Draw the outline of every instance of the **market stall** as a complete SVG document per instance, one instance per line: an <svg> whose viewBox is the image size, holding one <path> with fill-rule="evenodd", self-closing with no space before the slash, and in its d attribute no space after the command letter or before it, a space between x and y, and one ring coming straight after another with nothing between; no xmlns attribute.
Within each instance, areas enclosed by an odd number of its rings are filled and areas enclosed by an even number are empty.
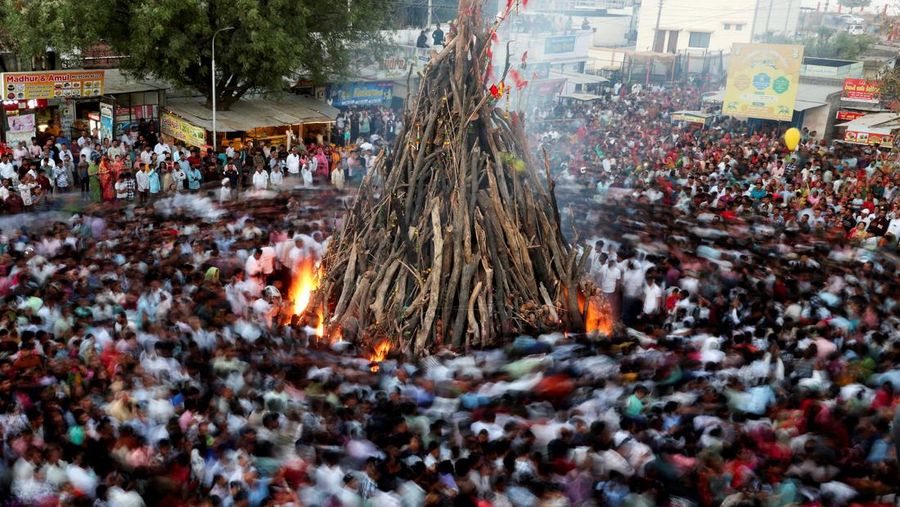
<svg viewBox="0 0 900 507"><path fill-rule="evenodd" d="M322 101L313 98L294 95L284 95L271 98L260 97L242 100L232 105L228 111L218 110L216 117L216 130L218 137L218 146L231 145L238 149L248 141L265 142L270 145L291 144L302 141L321 142L330 142L331 126L338 114L338 110ZM191 146L203 147L212 141L212 112L203 99L189 99L168 102L162 113L161 133L167 138L180 140Z"/></svg>
<svg viewBox="0 0 900 507"><path fill-rule="evenodd" d="M673 112L671 116L671 121L674 123L680 123L695 124L703 126L707 125L714 115L702 112L703 111L687 111L683 110Z"/></svg>
<svg viewBox="0 0 900 507"><path fill-rule="evenodd" d="M900 134L900 115L893 113L874 113L865 115L848 122L837 125L838 128L845 129L841 138L846 143L865 145L877 145L883 147L893 147L898 134Z"/></svg>

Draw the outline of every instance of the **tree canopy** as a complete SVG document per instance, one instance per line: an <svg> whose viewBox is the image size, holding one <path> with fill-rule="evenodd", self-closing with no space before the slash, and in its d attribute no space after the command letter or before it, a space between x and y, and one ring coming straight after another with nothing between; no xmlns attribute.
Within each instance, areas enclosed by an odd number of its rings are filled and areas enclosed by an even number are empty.
<svg viewBox="0 0 900 507"><path fill-rule="evenodd" d="M859 58L872 44L874 40L871 36L863 35L852 35L844 31L837 31L827 28L821 28L816 36L800 39L791 38L782 36L768 36L764 42L790 44L802 44L804 48L804 55L811 57L853 60Z"/></svg>
<svg viewBox="0 0 900 507"><path fill-rule="evenodd" d="M220 28L235 27L216 36L217 98L219 108L226 109L250 90L283 90L286 78L304 77L320 83L345 73L355 54L360 51L373 52L379 47L381 39L378 31L384 18L378 0L353 0L347 3L322 0L156 0L152 2L136 2L130 0L2 0L8 13L0 19L4 31L23 57L40 54L49 45L61 52L88 48L103 41L120 54L128 56L122 62L122 69L141 75L151 75L181 86L193 88L211 98L211 45L213 34Z"/></svg>

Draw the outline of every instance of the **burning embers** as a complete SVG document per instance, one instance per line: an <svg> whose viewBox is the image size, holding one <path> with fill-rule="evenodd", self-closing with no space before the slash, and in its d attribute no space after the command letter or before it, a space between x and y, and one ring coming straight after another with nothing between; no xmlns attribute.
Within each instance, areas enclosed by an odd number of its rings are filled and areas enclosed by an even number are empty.
<svg viewBox="0 0 900 507"><path fill-rule="evenodd" d="M593 295L586 298L580 290L578 294L578 304L585 322L585 332L588 334L598 334L609 336L612 334L614 326L614 319L612 309L608 300L600 292L595 290Z"/></svg>
<svg viewBox="0 0 900 507"><path fill-rule="evenodd" d="M301 322L315 329L314 335L320 339L325 335L324 315L320 308L310 308L313 293L318 287L318 276L315 258L309 257L301 260L293 272L289 295L291 303L291 314L299 317Z"/></svg>
<svg viewBox="0 0 900 507"><path fill-rule="evenodd" d="M373 373L379 371L380 365L387 357L391 349L391 343L387 340L380 340L374 347L372 352L369 356L369 360L371 364L370 368Z"/></svg>

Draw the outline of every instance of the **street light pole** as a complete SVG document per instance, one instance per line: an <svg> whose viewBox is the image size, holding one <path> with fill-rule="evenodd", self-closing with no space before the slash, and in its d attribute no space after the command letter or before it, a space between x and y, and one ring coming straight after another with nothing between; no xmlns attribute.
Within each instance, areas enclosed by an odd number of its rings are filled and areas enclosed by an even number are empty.
<svg viewBox="0 0 900 507"><path fill-rule="evenodd" d="M233 26L228 26L215 31L212 38L211 73L211 85L212 107L212 144L214 153L217 149L217 140L216 117L217 110L216 99L216 76L215 53L215 43L216 37L220 32L232 30L236 27Z"/></svg>

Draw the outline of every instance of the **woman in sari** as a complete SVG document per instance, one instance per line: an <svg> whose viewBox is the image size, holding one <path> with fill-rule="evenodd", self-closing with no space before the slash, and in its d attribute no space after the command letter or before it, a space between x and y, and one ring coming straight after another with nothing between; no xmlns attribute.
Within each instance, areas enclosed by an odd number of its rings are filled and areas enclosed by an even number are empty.
<svg viewBox="0 0 900 507"><path fill-rule="evenodd" d="M101 182L99 175L99 167L95 162L91 161L89 164L87 173L89 181L89 190L92 202L98 203L102 201Z"/></svg>
<svg viewBox="0 0 900 507"><path fill-rule="evenodd" d="M125 160L119 155L116 155L112 164L113 174L114 180L118 180L118 177L125 172L126 164Z"/></svg>
<svg viewBox="0 0 900 507"><path fill-rule="evenodd" d="M107 202L115 200L115 191L114 187L115 181L115 177L113 169L107 156L102 156L99 166L98 173L99 182L101 187L101 193L102 201Z"/></svg>

